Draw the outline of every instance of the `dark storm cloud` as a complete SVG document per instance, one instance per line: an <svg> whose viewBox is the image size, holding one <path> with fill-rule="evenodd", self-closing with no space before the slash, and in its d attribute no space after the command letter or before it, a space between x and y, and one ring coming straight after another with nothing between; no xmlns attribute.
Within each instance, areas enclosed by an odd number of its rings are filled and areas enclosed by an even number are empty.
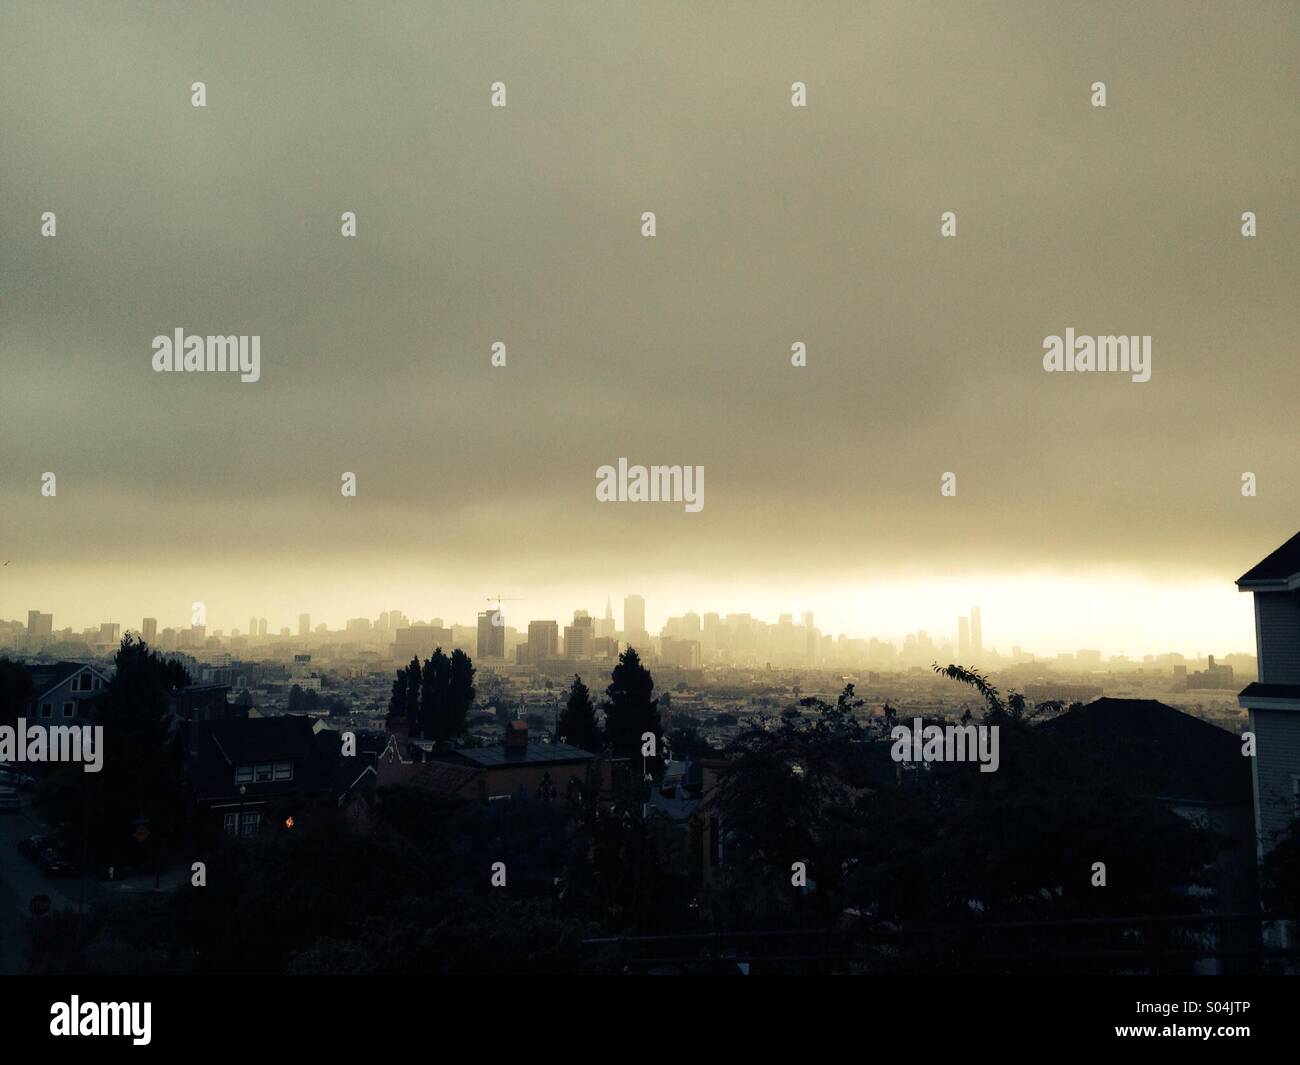
<svg viewBox="0 0 1300 1065"><path fill-rule="evenodd" d="M873 5L837 5L222 5L6 5L0 30L3 427L8 550L53 567L153 538L160 580L171 556L194 550L306 569L348 552L528 561L634 556L642 567L683 560L735 574L933 562L953 569L1100 562L1204 572L1231 569L1294 532L1296 336L1297 9L1292 5ZM594 470L622 457L706 466L705 511L597 505ZM1153 336L1152 382L1043 374L1041 339L1065 329ZM150 339L174 330L262 335L262 381L151 373ZM60 475L59 521L37 491L44 470ZM1260 498L1242 500L1238 480L1247 469L1260 475ZM958 212L958 238L938 238L940 211ZM1240 211L1259 213L1260 237L1238 236ZM808 110L788 106L791 81L809 83ZM337 235L342 210L359 213L357 240ZM493 80L508 83L509 108L487 107ZM59 237L39 238L41 211L58 212ZM340 501L341 472L358 473L358 499ZM488 367L489 344L508 344L508 369ZM657 211L659 236L639 237L641 211ZM939 476L958 473L958 499L939 498ZM1108 108L1088 106L1092 81L1108 83ZM793 341L809 344L808 369L788 365ZM189 85L207 83L208 108L190 107Z"/></svg>

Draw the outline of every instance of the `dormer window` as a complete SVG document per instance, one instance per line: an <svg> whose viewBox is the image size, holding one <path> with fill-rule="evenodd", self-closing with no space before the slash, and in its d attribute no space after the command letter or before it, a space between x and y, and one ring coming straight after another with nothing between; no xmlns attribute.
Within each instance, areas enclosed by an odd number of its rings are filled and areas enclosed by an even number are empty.
<svg viewBox="0 0 1300 1065"><path fill-rule="evenodd" d="M237 767L235 777L235 783L260 783L289 781L293 779L293 761L279 761L244 764Z"/></svg>
<svg viewBox="0 0 1300 1065"><path fill-rule="evenodd" d="M93 680L93 675L88 671L80 674L78 678L78 690L83 692L92 690Z"/></svg>

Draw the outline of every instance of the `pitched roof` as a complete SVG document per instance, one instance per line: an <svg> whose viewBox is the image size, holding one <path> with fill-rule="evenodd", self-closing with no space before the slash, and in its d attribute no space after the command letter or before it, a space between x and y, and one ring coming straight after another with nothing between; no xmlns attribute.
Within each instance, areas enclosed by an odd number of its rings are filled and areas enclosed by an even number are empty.
<svg viewBox="0 0 1300 1065"><path fill-rule="evenodd" d="M31 675L34 697L39 698L83 670L89 669L103 679L108 680L103 671L89 664L69 661L60 661L52 664L34 664L27 667Z"/></svg>
<svg viewBox="0 0 1300 1065"><path fill-rule="evenodd" d="M595 755L578 747L562 743L545 744L531 740L526 747L507 747L501 744L475 748L460 748L433 754L432 759L447 761L465 761L482 768L493 768L510 765L587 762L595 760Z"/></svg>
<svg viewBox="0 0 1300 1065"><path fill-rule="evenodd" d="M1252 793L1250 761L1243 754L1239 736L1156 700L1100 698L1043 723L1040 727L1059 735L1082 741L1110 766L1131 778L1140 793L1167 798L1211 802L1250 802Z"/></svg>
<svg viewBox="0 0 1300 1065"><path fill-rule="evenodd" d="M477 767L433 760L415 765L406 781L408 785L418 787L444 795L458 795L468 797L471 793L470 785L483 771Z"/></svg>
<svg viewBox="0 0 1300 1065"><path fill-rule="evenodd" d="M295 763L293 780L245 783L247 800L256 801L282 794L329 789L334 783L333 765L323 751L313 731L313 721L306 717L287 715L278 717L226 719L193 723L188 745L190 774L196 797L203 801L239 796L239 786L234 779L236 766L248 764L290 760Z"/></svg>
<svg viewBox="0 0 1300 1065"><path fill-rule="evenodd" d="M1238 586L1278 582L1288 582L1293 578L1300 577L1300 534L1299 532L1237 579Z"/></svg>

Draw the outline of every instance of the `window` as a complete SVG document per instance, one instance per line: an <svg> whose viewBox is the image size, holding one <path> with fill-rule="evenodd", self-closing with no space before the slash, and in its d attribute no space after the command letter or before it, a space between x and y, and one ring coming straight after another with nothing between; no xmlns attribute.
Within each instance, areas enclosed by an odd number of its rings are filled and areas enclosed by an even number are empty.
<svg viewBox="0 0 1300 1065"><path fill-rule="evenodd" d="M291 761L280 761L241 765L237 768L235 778L236 783L248 783L255 782L260 783L276 781L288 781L293 779L293 765Z"/></svg>
<svg viewBox="0 0 1300 1065"><path fill-rule="evenodd" d="M257 831L260 825L261 814L257 812L245 812L240 815L241 830L240 834L245 837L253 836Z"/></svg>
<svg viewBox="0 0 1300 1065"><path fill-rule="evenodd" d="M224 814L223 827L225 834L232 836L236 835L237 821L237 814L233 812Z"/></svg>
<svg viewBox="0 0 1300 1065"><path fill-rule="evenodd" d="M87 671L79 675L78 682L78 690L83 691L92 691L93 675Z"/></svg>
<svg viewBox="0 0 1300 1065"><path fill-rule="evenodd" d="M43 718L51 718L53 714L52 704L48 703L41 703L40 716Z"/></svg>
<svg viewBox="0 0 1300 1065"><path fill-rule="evenodd" d="M75 704L72 702L65 702L63 705L63 716L65 719L74 717Z"/></svg>

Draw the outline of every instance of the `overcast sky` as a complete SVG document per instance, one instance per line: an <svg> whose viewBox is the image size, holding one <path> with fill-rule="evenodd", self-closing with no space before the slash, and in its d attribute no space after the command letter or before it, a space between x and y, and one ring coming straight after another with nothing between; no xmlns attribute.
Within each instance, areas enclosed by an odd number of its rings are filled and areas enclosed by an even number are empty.
<svg viewBox="0 0 1300 1065"><path fill-rule="evenodd" d="M1126 650L1254 650L1249 604L1230 582L1300 527L1297 188L1300 7L1277 4L555 3L541 4L5 4L0 10L0 500L0 618L53 609L56 627L151 615L177 625L201 599L213 627L244 627L251 612L291 626L302 609L329 623L390 608L469 623L489 593L519 596L522 616L559 618L643 591L652 627L681 610L816 610L825 629L883 636L942 622L980 601L988 635ZM1043 372L1043 338L1065 332L1152 335L1152 380ZM261 335L261 378L152 372L151 339L180 327L192 333ZM595 469L618 460L705 466L705 506L597 503ZM938 236L942 211L958 212L958 236ZM506 82L508 107L489 107L491 82ZM40 237L41 212L57 212L57 238ZM1239 235L1244 210L1257 212L1259 236ZM794 80L807 82L808 108L790 106ZM658 236L641 237L641 212L656 211ZM808 344L808 367L789 365L794 341ZM342 472L357 473L357 498L340 496ZM940 497L943 472L957 473L957 498ZM489 366L495 340L507 344L507 368ZM1258 498L1241 497L1244 471L1258 475ZM191 107L192 82L206 82L207 108ZM359 216L355 240L338 231L346 210ZM1107 107L1090 106L1092 82L1106 82ZM43 472L57 473L57 497L41 497Z"/></svg>

